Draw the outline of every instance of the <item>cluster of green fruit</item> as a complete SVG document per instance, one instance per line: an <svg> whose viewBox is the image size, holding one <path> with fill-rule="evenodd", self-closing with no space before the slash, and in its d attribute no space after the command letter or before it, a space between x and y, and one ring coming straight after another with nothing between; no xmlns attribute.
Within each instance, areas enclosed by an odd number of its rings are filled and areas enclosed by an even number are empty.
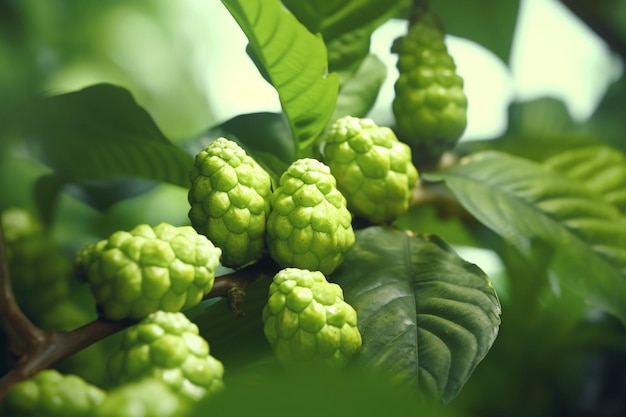
<svg viewBox="0 0 626 417"><path fill-rule="evenodd" d="M287 366L319 364L335 368L344 366L361 348L362 341L357 325L357 312L345 300L340 286L326 279L338 268L355 241L353 215L374 224L388 224L408 210L418 178L414 150L430 149L430 157L451 148L465 129L467 102L462 90L463 83L445 46L441 27L431 15L423 14L411 24L408 34L393 45L399 56L394 109L400 141L392 129L379 126L370 119L346 116L334 122L320 139L320 159L306 158L295 160L279 178L274 178L235 142L221 136L198 153L190 173L191 186L188 194L190 226L140 225L128 231L117 231L107 239L86 245L75 257L75 274L89 285L101 318L111 320L131 319L137 322L124 332L121 345L107 363L113 389L108 392L74 375L47 370L12 387L2 407L12 415L171 416L188 408L190 402L212 395L223 387L224 366L210 354L209 344L182 311L198 304L212 289L218 264L238 270L268 254L282 268L273 278L262 314L264 333L278 361ZM21 277L16 283L17 294L28 293L36 286L41 297L30 307L28 295L19 300L29 316L40 317L44 329L63 330L56 323L46 324L53 317L56 300L68 299L68 280L54 277L68 274L68 264L34 261L31 249L40 246L35 252L42 253L41 230L18 210L3 214L13 277ZM21 265L35 265L42 267L35 279L19 271Z"/></svg>

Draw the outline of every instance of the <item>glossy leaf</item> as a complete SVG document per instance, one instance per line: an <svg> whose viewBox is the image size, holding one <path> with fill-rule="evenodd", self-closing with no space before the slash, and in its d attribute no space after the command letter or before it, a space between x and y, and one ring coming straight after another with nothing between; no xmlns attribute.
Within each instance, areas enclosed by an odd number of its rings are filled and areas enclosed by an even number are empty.
<svg viewBox="0 0 626 417"><path fill-rule="evenodd" d="M357 232L356 243L348 253L344 262L331 278L342 286L346 299L358 312L358 325L363 338L363 347L356 359L357 363L370 365L387 372L395 378L414 384L421 394L449 401L454 398L492 345L498 332L500 321L500 305L496 294L488 278L478 267L463 260L444 242L436 236L415 236L393 228L371 227Z"/></svg>
<svg viewBox="0 0 626 417"><path fill-rule="evenodd" d="M424 174L422 178L432 181L443 180L465 208L481 222L511 243L527 256L537 243L547 244L554 252L549 266L561 282L596 307L615 315L626 323L626 220L614 206L606 202L574 180L531 161L498 152L485 152L468 157L460 164L443 171Z"/></svg>
<svg viewBox="0 0 626 417"><path fill-rule="evenodd" d="M380 89L386 78L387 72L386 67L383 62L374 55L368 55L361 65L356 73L352 76L343 84L338 96L336 108L330 122L334 121L343 116L365 117L376 101Z"/></svg>
<svg viewBox="0 0 626 417"><path fill-rule="evenodd" d="M571 150L554 156L545 161L545 166L563 173L569 177L584 184L590 191L603 196L606 201L616 206L622 214L626 216L626 158L624 154L615 149L605 146L595 146Z"/></svg>
<svg viewBox="0 0 626 417"><path fill-rule="evenodd" d="M396 16L408 8L409 0L390 0L386 1L370 0L310 0L306 1L296 0L284 0L283 2L294 14L313 33L320 32L326 43L328 50L329 67L331 71L337 71L341 73L351 72L359 68L362 60L369 54L370 46L370 38L374 30L391 18Z"/></svg>
<svg viewBox="0 0 626 417"><path fill-rule="evenodd" d="M222 0L248 38L250 49L254 52L256 64L262 66L261 72L265 73L278 93L282 108L289 122L299 156L306 154L316 138L324 129L334 109L339 87L338 75L327 72L327 51L321 36L312 34L277 0Z"/></svg>

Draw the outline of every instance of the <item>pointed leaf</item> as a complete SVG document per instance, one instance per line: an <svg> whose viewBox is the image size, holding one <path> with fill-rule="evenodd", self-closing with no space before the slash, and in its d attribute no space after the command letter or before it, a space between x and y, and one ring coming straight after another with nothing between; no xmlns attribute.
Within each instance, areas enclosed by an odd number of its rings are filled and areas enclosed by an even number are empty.
<svg viewBox="0 0 626 417"><path fill-rule="evenodd" d="M313 35L277 0L222 0L247 37L258 64L262 65L262 71L271 81L278 93L282 108L288 119L299 154L306 154L316 138L324 129L335 107L339 84L337 74L327 74L327 53L325 45L320 35Z"/></svg>
<svg viewBox="0 0 626 417"><path fill-rule="evenodd" d="M616 207L604 201L576 181L531 161L498 152L485 152L468 157L460 164L443 171L424 174L422 178L431 181L443 180L465 208L481 222L517 247L523 254L528 255L537 242L543 242L553 247L554 253L550 267L562 283L598 308L614 314L626 323L626 219L622 217Z"/></svg>
<svg viewBox="0 0 626 417"><path fill-rule="evenodd" d="M359 328L363 338L363 348L356 361L376 366L397 378L415 384L421 393L448 401L455 397L477 365L485 356L496 338L500 322L500 305L496 294L487 277L478 267L463 260L446 244L436 236L411 236L403 231L381 227L371 227L357 232L356 242L332 278L343 287L345 298L357 311Z"/></svg>
<svg viewBox="0 0 626 417"><path fill-rule="evenodd" d="M60 95L35 99L17 111L10 127L10 132L26 141L29 150L35 157L68 181L76 183L87 180L104 180L122 177L136 177L188 187L188 172L193 163L192 157L173 144L163 135L147 112L137 104L129 92L122 88L107 84L98 84L79 91Z"/></svg>
<svg viewBox="0 0 626 417"><path fill-rule="evenodd" d="M616 206L622 214L626 216L626 157L616 149L605 146L596 146L570 150L554 156L545 161L545 166L563 173L569 177L582 183L591 191L603 196L606 201Z"/></svg>

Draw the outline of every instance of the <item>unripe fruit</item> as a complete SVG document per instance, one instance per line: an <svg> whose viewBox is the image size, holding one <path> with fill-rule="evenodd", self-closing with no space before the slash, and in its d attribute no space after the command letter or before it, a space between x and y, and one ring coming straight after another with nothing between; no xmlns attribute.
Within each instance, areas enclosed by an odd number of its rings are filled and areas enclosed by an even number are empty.
<svg viewBox="0 0 626 417"><path fill-rule="evenodd" d="M338 188L347 199L349 209L359 216L363 217L376 224L388 223L407 211L418 176L417 171L411 160L411 149L404 143L399 141L393 131L387 127L379 127L373 120L346 116L333 123L324 138L323 147L324 161L330 168L333 175L336 179Z"/></svg>
<svg viewBox="0 0 626 417"><path fill-rule="evenodd" d="M212 289L221 251L217 248L204 236L199 234L190 226L175 227L166 223L161 223L155 227L140 225L127 232L119 231L112 234L109 238L96 243L86 245L76 257L76 269L78 274L87 281L103 316L112 320L128 318L140 319L157 310L176 312L195 305Z"/></svg>
<svg viewBox="0 0 626 417"><path fill-rule="evenodd" d="M71 262L45 231L40 221L26 210L19 208L10 208L3 211L0 217L5 237L8 263L15 295L21 307L31 320L38 323L57 302L69 296L72 273Z"/></svg>
<svg viewBox="0 0 626 417"><path fill-rule="evenodd" d="M455 63L444 42L445 34L436 16L423 11L410 25L407 34L395 41L391 51L398 53L398 64L399 76L395 84L395 96L392 106L397 123L396 130L400 139L410 144L414 150L426 148L437 155L453 147L464 131L467 123L467 98L463 91L463 80L457 73Z"/></svg>
<svg viewBox="0 0 626 417"><path fill-rule="evenodd" d="M327 275L333 272L343 260L346 251L354 244L355 236L351 223L352 217L346 206L346 199L336 187L336 181L327 165L315 159L304 158L296 161L281 176L279 185L271 197L271 210L267 223L267 241L270 254L277 263L284 267L293 267L320 271Z"/></svg>
<svg viewBox="0 0 626 417"><path fill-rule="evenodd" d="M112 355L109 362L109 369L113 381L120 383L135 381L148 377L160 379L170 386L174 391L192 399L198 399L220 390L223 386L223 364L211 355L208 342L200 336L198 327L182 313L172 313L156 311L135 325L126 330L123 337L121 348Z"/></svg>
<svg viewBox="0 0 626 417"><path fill-rule="evenodd" d="M235 269L259 258L264 248L266 218L269 211L269 197L271 193L271 180L268 173L236 143L222 137L207 145L196 157L194 166L190 173L191 185L188 195L188 200L191 206L188 215L194 228L199 232L207 236L214 244L222 249L222 264Z"/></svg>
<svg viewBox="0 0 626 417"><path fill-rule="evenodd" d="M337 284L329 283L321 272L290 268L286 268L276 273L270 286L268 302L264 308L262 314L264 325L264 332L279 362L289 367L300 364L308 365L320 363L332 367L342 367L359 351L362 341L357 325L357 313L349 304L344 301L342 289Z"/></svg>
<svg viewBox="0 0 626 417"><path fill-rule="evenodd" d="M4 400L3 405L10 416L35 417L66 417L89 416L95 407L103 401L106 395L104 391L97 387L87 383L76 375L63 375L51 368L40 372L28 380L22 381L11 387Z"/></svg>
<svg viewBox="0 0 626 417"><path fill-rule="evenodd" d="M167 384L155 378L146 378L141 380L128 383L119 386L110 391L105 399L90 416L97 417L171 417L186 416L191 406L188 399L173 392Z"/></svg>

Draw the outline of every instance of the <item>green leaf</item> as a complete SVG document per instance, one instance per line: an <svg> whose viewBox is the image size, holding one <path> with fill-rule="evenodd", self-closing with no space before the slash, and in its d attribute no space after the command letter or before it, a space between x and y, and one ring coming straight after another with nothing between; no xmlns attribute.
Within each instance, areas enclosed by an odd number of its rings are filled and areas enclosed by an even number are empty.
<svg viewBox="0 0 626 417"><path fill-rule="evenodd" d="M476 42L495 53L505 64L509 62L519 7L519 0L482 0L478 8L476 3L463 0L433 0L429 2L431 10L442 19L446 33L469 39Z"/></svg>
<svg viewBox="0 0 626 417"><path fill-rule="evenodd" d="M500 325L500 305L496 294L487 277L478 267L463 260L446 244L436 236L415 236L393 228L371 227L357 232L356 242L340 267L331 278L342 286L346 299L358 312L358 325L363 338L363 347L356 359L357 363L372 365L399 379L415 384L421 393L448 401L454 398L493 344Z"/></svg>
<svg viewBox="0 0 626 417"><path fill-rule="evenodd" d="M107 84L99 84L74 92L55 96L39 98L27 103L14 113L14 118L8 129L11 135L17 136L25 142L32 155L68 181L77 183L88 180L105 180L122 177L135 177L187 187L189 183L188 173L193 161L191 157L165 138L147 112L137 104L129 92L123 88Z"/></svg>
<svg viewBox="0 0 626 417"><path fill-rule="evenodd" d="M391 18L396 16L402 11L407 10L409 0L390 0L386 1L372 0L310 0L306 1L296 0L284 0L283 2L294 14L313 33L320 32L325 41L328 49L329 67L331 71L337 71L341 73L351 72L359 68L361 62L369 53L371 36L375 29Z"/></svg>
<svg viewBox="0 0 626 417"><path fill-rule="evenodd" d="M336 74L327 74L327 50L321 36L312 34L277 0L222 0L247 37L256 59L278 93L282 108L289 122L299 156L307 154L318 135L322 133L334 109L339 87L339 80Z"/></svg>
<svg viewBox="0 0 626 417"><path fill-rule="evenodd" d="M343 83L338 96L337 103L334 114L331 118L330 123L344 116L365 117L374 104L378 96L379 91L387 76L387 70L385 65L379 58L374 55L368 55L361 64L357 72Z"/></svg>
<svg viewBox="0 0 626 417"><path fill-rule="evenodd" d="M546 244L555 251L549 266L563 285L567 286L594 306L615 315L626 323L626 220L614 206L604 201L576 181L531 161L498 152L485 152L465 158L460 164L439 172L425 173L422 178L429 181L444 181L465 208L481 222L515 246L523 255L529 255L538 242Z"/></svg>
<svg viewBox="0 0 626 417"><path fill-rule="evenodd" d="M283 113L275 113L261 112L239 115L228 120L219 125L213 127L192 142L185 144L186 148L195 154L208 144L219 137L225 137L238 143L262 166L277 180L286 169L296 158L296 154L289 126Z"/></svg>
<svg viewBox="0 0 626 417"><path fill-rule="evenodd" d="M622 214L626 216L626 156L617 150L607 146L593 146L567 151L547 159L544 163L546 167L563 173L569 177L583 184L592 192L604 197L607 202L616 206Z"/></svg>

